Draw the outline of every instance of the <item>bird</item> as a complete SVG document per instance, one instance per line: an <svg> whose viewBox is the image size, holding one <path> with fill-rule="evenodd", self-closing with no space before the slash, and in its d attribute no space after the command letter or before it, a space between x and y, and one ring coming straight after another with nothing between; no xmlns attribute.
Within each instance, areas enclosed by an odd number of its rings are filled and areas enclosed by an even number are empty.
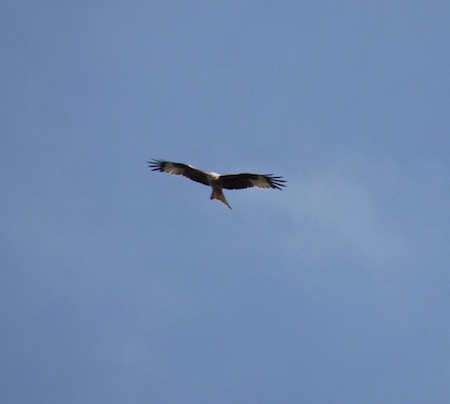
<svg viewBox="0 0 450 404"><path fill-rule="evenodd" d="M275 176L272 174L264 174L242 173L221 175L214 172L205 172L188 164L167 161L159 159L153 159L148 162L150 168L154 171L164 172L176 175L181 175L199 183L212 187L211 200L215 199L220 201L226 205L229 209L232 209L230 205L223 194L223 189L242 189L254 187L263 188L271 188L281 190L285 185L286 181L280 176Z"/></svg>

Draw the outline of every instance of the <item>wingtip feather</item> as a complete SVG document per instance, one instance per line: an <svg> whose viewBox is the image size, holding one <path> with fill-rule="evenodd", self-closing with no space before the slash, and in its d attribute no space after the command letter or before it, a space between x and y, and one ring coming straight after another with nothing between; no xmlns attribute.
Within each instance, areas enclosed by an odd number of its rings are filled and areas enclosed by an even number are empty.
<svg viewBox="0 0 450 404"><path fill-rule="evenodd" d="M151 168L152 171L163 171L165 161L161 159L152 159L148 161L148 167Z"/></svg>

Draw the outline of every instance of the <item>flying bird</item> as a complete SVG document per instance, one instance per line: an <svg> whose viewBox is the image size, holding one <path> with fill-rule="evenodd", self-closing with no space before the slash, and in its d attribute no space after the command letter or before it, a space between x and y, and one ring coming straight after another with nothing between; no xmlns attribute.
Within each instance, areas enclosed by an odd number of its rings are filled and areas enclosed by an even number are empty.
<svg viewBox="0 0 450 404"><path fill-rule="evenodd" d="M222 189L241 189L254 187L263 188L272 188L280 190L285 186L285 181L282 177L269 174L265 175L248 173L244 173L220 175L214 172L205 172L187 164L154 159L148 162L150 168L154 171L164 172L176 175L182 175L192 180L212 187L211 200L216 199L222 202L231 209L231 208L223 193Z"/></svg>

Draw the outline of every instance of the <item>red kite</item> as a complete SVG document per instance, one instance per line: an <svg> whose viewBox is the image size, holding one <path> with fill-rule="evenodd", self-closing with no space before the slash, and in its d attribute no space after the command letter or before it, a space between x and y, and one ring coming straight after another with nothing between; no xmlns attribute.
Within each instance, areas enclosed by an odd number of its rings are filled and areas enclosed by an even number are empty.
<svg viewBox="0 0 450 404"><path fill-rule="evenodd" d="M148 162L150 168L154 171L166 172L171 174L184 176L192 180L212 187L212 193L210 199L218 199L231 209L231 207L223 194L222 189L241 189L254 187L263 188L272 188L282 190L286 181L281 177L270 174L264 175L259 174L243 173L222 175L212 172L208 173L200 170L190 165L181 163L164 161L162 160L154 159Z"/></svg>

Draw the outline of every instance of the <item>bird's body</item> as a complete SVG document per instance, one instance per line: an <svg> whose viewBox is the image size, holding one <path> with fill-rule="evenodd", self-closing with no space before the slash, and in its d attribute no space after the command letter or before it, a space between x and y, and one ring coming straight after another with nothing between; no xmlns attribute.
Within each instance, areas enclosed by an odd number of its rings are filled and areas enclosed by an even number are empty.
<svg viewBox="0 0 450 404"><path fill-rule="evenodd" d="M219 174L214 172L210 172L212 173L208 173L208 181L213 190L210 198L211 200L215 199L219 200L229 207L231 210L231 207L225 197L222 191L223 188L221 179Z"/></svg>
<svg viewBox="0 0 450 404"><path fill-rule="evenodd" d="M211 199L216 199L222 202L231 209L231 208L223 193L222 189L241 189L253 187L266 188L272 188L281 190L285 185L285 181L282 177L274 176L271 174L266 175L245 173L223 175L213 172L205 172L187 164L153 159L155 160L149 161L149 167L154 171L165 172L176 175L182 175L192 180L212 187Z"/></svg>

